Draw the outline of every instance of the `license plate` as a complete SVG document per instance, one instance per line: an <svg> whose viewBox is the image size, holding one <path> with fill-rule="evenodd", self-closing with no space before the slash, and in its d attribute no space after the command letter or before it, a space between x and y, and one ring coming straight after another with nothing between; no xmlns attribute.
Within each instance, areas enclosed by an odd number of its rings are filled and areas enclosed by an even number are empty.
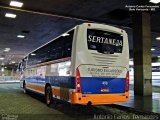
<svg viewBox="0 0 160 120"><path fill-rule="evenodd" d="M109 92L109 89L105 88L101 88L101 92Z"/></svg>

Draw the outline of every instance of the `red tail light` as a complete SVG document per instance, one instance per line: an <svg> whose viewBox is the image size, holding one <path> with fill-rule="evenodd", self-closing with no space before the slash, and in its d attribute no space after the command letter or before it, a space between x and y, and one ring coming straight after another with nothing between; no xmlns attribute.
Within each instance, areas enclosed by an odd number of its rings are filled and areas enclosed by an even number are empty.
<svg viewBox="0 0 160 120"><path fill-rule="evenodd" d="M128 92L129 90L129 70L126 75L126 83L125 92Z"/></svg>
<svg viewBox="0 0 160 120"><path fill-rule="evenodd" d="M80 76L80 73L78 67L76 70L76 92L80 93L81 91Z"/></svg>

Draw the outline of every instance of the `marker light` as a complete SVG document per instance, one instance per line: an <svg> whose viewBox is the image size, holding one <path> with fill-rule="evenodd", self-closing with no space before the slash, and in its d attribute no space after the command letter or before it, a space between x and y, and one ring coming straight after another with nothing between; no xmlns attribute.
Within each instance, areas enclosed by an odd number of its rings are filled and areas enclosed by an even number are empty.
<svg viewBox="0 0 160 120"><path fill-rule="evenodd" d="M12 18L16 18L16 14L8 13L7 14L6 12L5 17Z"/></svg>
<svg viewBox="0 0 160 120"><path fill-rule="evenodd" d="M126 75L126 81L125 92L128 92L129 90L129 70Z"/></svg>
<svg viewBox="0 0 160 120"><path fill-rule="evenodd" d="M18 7L22 7L23 5L23 3L21 2L15 1L11 1L10 4L10 6Z"/></svg>
<svg viewBox="0 0 160 120"><path fill-rule="evenodd" d="M81 91L81 85L80 76L80 72L78 68L76 70L76 92L80 93Z"/></svg>

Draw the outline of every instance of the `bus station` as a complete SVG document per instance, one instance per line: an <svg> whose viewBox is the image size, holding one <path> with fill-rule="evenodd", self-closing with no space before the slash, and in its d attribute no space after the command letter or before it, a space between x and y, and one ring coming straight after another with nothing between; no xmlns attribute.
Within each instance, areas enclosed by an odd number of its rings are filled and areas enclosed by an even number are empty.
<svg viewBox="0 0 160 120"><path fill-rule="evenodd" d="M95 119L118 120L160 120L160 27L160 0L69 0L61 0L57 1L49 0L0 0L0 119L5 120L41 120L64 119L68 120L81 119L88 120Z"/></svg>

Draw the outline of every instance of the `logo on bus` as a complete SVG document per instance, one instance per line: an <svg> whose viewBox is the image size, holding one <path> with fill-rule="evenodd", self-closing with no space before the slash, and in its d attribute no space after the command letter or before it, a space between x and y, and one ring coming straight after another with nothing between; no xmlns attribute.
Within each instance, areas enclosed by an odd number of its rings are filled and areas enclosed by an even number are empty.
<svg viewBox="0 0 160 120"><path fill-rule="evenodd" d="M102 81L103 86L104 85L108 85L108 82L106 81Z"/></svg>

